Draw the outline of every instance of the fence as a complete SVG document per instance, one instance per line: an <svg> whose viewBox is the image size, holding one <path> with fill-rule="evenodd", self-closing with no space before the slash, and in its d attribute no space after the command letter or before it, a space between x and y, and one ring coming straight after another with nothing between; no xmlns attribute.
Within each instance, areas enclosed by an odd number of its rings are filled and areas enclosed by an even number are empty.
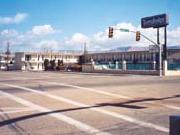
<svg viewBox="0 0 180 135"><path fill-rule="evenodd" d="M127 63L126 62L127 70L154 70L154 68L152 67L154 67L153 63ZM122 69L122 64L121 62L117 64L113 63L101 63L95 64L96 66L100 68L101 66L103 70L104 69ZM180 62L174 62L172 63L168 63L168 70L180 70ZM155 65L155 70L158 70L158 64Z"/></svg>
<svg viewBox="0 0 180 135"><path fill-rule="evenodd" d="M126 64L127 66L127 70L153 70L153 64L151 63L134 63L136 64L132 63L128 63ZM105 68L108 69L122 69L122 63L114 64L115 63L111 63L107 64L109 63L106 63L102 64L96 64L96 66L101 67L105 69Z"/></svg>
<svg viewBox="0 0 180 135"><path fill-rule="evenodd" d="M168 63L168 70L180 70L180 62L175 62L173 63Z"/></svg>

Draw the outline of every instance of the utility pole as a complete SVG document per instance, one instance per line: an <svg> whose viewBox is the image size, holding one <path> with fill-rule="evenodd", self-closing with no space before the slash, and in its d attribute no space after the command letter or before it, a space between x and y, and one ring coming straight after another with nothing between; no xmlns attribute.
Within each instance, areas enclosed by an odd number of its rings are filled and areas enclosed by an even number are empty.
<svg viewBox="0 0 180 135"><path fill-rule="evenodd" d="M7 48L6 53L8 56L10 53L10 44L8 40L7 44Z"/></svg>
<svg viewBox="0 0 180 135"><path fill-rule="evenodd" d="M87 52L87 49L86 42L84 44L84 54L88 53Z"/></svg>
<svg viewBox="0 0 180 135"><path fill-rule="evenodd" d="M86 59L87 51L86 41L84 44L84 58L83 62L86 63Z"/></svg>
<svg viewBox="0 0 180 135"><path fill-rule="evenodd" d="M9 65L10 55L9 57L10 53L10 44L8 40L7 44L7 48L5 53L6 55L6 66L7 70L9 70L8 63Z"/></svg>

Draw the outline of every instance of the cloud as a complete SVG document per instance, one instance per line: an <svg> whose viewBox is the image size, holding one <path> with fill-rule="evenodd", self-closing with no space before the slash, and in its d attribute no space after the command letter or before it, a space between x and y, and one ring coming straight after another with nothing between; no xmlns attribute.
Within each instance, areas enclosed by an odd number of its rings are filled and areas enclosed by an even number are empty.
<svg viewBox="0 0 180 135"><path fill-rule="evenodd" d="M94 47L97 47L98 46L100 50L107 50L119 47L130 46L137 46L142 47L151 45L154 43L152 43L146 39L141 36L141 40L137 42L136 40L135 42L135 33L129 32L123 32L119 30L116 30L115 29L113 38L111 39L108 38L108 28L103 31L95 33L91 39L91 44L92 44L90 49L98 50ZM124 23L115 24L117 25L111 26L117 29L123 28L128 29L132 31L139 31L146 36L155 42L157 42L157 30L152 28L147 29L143 29L139 26L136 26L131 23L127 23L123 22ZM168 46L176 45L180 45L180 27L179 27L172 30L168 29L167 34L168 40ZM160 28L160 43L163 44L164 42L164 29L162 28Z"/></svg>
<svg viewBox="0 0 180 135"><path fill-rule="evenodd" d="M16 24L20 23L26 19L28 15L27 13L17 13L15 16L11 17L1 17L0 15L0 24Z"/></svg>
<svg viewBox="0 0 180 135"><path fill-rule="evenodd" d="M91 41L91 46L92 50L107 50L123 46L133 46L138 44L135 41L135 35L134 33L122 32L119 30L118 29L122 28L129 29L133 31L135 31L139 29L140 28L136 27L130 23L127 23L124 22L117 24L113 26L112 27L116 29L113 33L113 38L108 38L108 27L103 31L98 32L93 35Z"/></svg>
<svg viewBox="0 0 180 135"><path fill-rule="evenodd" d="M118 47L131 46L145 47L154 44L141 36L141 40L137 42L135 39L136 37L135 33L131 32L123 32L119 30L115 30L114 33L114 35L112 39L108 38L108 27L103 31L101 31L96 33L91 36L88 36L84 34L80 33L76 33L70 38L68 38L64 41L67 46L67 48L70 47L74 49L83 49L83 46L86 41L88 49L89 50L99 50L97 51L104 50L108 50L113 49ZM132 31L139 31L143 34L148 37L153 41L156 42L157 40L157 30L152 28L146 29L142 29L140 25L138 26L136 26L131 23L121 22L123 23L119 23L111 27L118 29L122 28L131 30ZM179 39L180 31L180 27L177 28L172 30L168 30L168 46L176 45L180 45L180 37ZM164 42L164 29L162 28L160 28L160 43L163 44Z"/></svg>
<svg viewBox="0 0 180 135"><path fill-rule="evenodd" d="M7 42L7 40L9 40L11 45L17 48L17 51L19 47L25 50L31 49L38 50L46 49L51 50L61 50L59 49L68 50L83 50L83 46L86 42L88 51L95 50L101 51L102 50L108 50L113 49L118 47L131 46L137 46L142 47L151 45L152 43L145 39L141 37L141 40L138 42L135 41L135 33L127 32L122 32L118 30L114 31L114 37L111 39L108 38L108 27L102 31L100 31L89 36L82 33L75 33L71 36L66 38L63 40L58 39L59 35L58 30L54 29L51 25L45 24L47 25L41 25L35 26L29 31L23 33L19 32L14 29L11 29L7 30L7 29L0 31L0 45L4 45L4 49ZM156 34L157 33L156 29L141 29L141 27L140 26L136 26L131 23L127 23L123 22L113 26L113 27L120 28L127 28L134 31L139 31L151 39L156 42L157 39ZM176 45L180 45L180 27L179 27L172 29L168 29L167 34L168 40L168 46ZM163 35L164 37L163 29L160 29L160 42L163 43Z"/></svg>
<svg viewBox="0 0 180 135"><path fill-rule="evenodd" d="M69 38L65 38L62 42L63 46L62 48L65 50L82 50L85 43L86 43L88 47L90 44L90 37L89 37L82 33L76 33L72 35L73 36Z"/></svg>
<svg viewBox="0 0 180 135"><path fill-rule="evenodd" d="M31 32L33 33L31 34L38 35L44 35L51 34L55 33L55 32L54 28L50 25L45 24L47 25L43 25L35 26L33 27Z"/></svg>
<svg viewBox="0 0 180 135"><path fill-rule="evenodd" d="M4 37L15 37L19 34L18 33L16 30L12 29L8 30L9 29L4 29L6 30L1 31L0 35Z"/></svg>
<svg viewBox="0 0 180 135"><path fill-rule="evenodd" d="M37 43L36 44L37 47L42 50L57 50L59 47L59 43L55 40L43 40Z"/></svg>
<svg viewBox="0 0 180 135"><path fill-rule="evenodd" d="M85 43L89 43L90 41L89 37L81 33L76 33L70 38L65 40L65 43L69 45L83 45Z"/></svg>
<svg viewBox="0 0 180 135"><path fill-rule="evenodd" d="M177 28L170 31L168 31L168 39L167 40L168 44L176 45L180 45L180 27L177 27Z"/></svg>
<svg viewBox="0 0 180 135"><path fill-rule="evenodd" d="M21 48L21 52L23 49L27 51L28 50L38 50L45 49L45 48L49 50L57 50L59 42L54 39L49 38L57 31L58 34L58 30L56 30L50 25L40 25L38 26L34 26L30 31L24 32L20 32L22 33L15 31L17 30L11 29L5 29L1 31L0 32L0 45L2 45L2 48L5 48L8 40L10 42L10 46L17 49L14 50L18 50L18 48Z"/></svg>
<svg viewBox="0 0 180 135"><path fill-rule="evenodd" d="M148 44L149 46L149 43L145 43L147 42L143 39L142 38L141 42L136 42L135 39L135 33L129 32L123 32L119 30L118 29L122 28L131 30L132 31L137 31L141 30L138 25L137 27L130 23L128 23L122 22L124 23L120 23L113 26L111 26L117 30L114 30L113 38L108 38L108 27L105 31L99 32L93 35L93 40L91 40L95 43L100 44L98 45L102 48L101 49L105 48L106 49L112 49L117 47L126 46L138 46L142 45L144 46ZM153 32L151 31L151 29L149 33Z"/></svg>

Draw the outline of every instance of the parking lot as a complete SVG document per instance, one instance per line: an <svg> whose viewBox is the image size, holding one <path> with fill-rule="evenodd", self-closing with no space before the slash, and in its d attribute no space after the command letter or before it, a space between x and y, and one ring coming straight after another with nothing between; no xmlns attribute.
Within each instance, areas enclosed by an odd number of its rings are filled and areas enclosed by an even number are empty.
<svg viewBox="0 0 180 135"><path fill-rule="evenodd" d="M169 115L180 115L180 77L165 77L151 76L129 75L116 75L94 74L72 73L50 72L17 72L12 71L8 72L0 72L0 134L3 135L87 135L157 135L169 135Z"/></svg>

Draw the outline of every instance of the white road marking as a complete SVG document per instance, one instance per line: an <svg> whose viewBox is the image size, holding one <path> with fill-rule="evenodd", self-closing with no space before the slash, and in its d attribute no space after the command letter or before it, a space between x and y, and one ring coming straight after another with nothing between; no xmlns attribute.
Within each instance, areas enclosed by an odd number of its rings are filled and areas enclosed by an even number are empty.
<svg viewBox="0 0 180 135"><path fill-rule="evenodd" d="M53 78L48 76L42 76L44 77L38 76L39 77L35 76L37 77L32 76L34 77L16 77L14 78L26 80L30 79L34 80L32 79L40 79L49 78Z"/></svg>
<svg viewBox="0 0 180 135"><path fill-rule="evenodd" d="M76 76L71 76L71 78L77 78L75 77L79 78L77 77L82 78L86 78L84 77L91 78L109 78L113 76L109 76L105 75L107 76L99 75L100 76L96 75L74 75ZM62 76L68 78L70 77L68 76Z"/></svg>
<svg viewBox="0 0 180 135"><path fill-rule="evenodd" d="M19 113L31 111L34 111L36 109L24 109L18 110L8 111L4 111L2 108L3 112L0 112L0 115L9 114L15 113Z"/></svg>
<svg viewBox="0 0 180 135"><path fill-rule="evenodd" d="M180 110L180 107L169 105L167 105L159 104L171 109Z"/></svg>
<svg viewBox="0 0 180 135"><path fill-rule="evenodd" d="M19 79L24 79L22 80L26 79L27 80L29 78L21 76L17 76L14 78ZM33 78L31 77L31 79L35 79Z"/></svg>
<svg viewBox="0 0 180 135"><path fill-rule="evenodd" d="M97 135L111 135L110 133L102 132L99 130L95 128L81 122L71 118L59 113L52 113L54 114L50 114L48 115L57 119L65 122L76 127L81 130L87 133ZM11 99L21 104L35 109L41 112L51 112L54 110L49 109L33 103L26 100L13 95L5 92L0 91L0 94L6 96Z"/></svg>
<svg viewBox="0 0 180 135"><path fill-rule="evenodd" d="M108 76L113 77L111 76L120 77L123 75L116 76L118 75L115 76L115 74L99 73L86 73L78 72L80 73L76 73L74 74L70 73L68 74L67 72L67 75L74 75L78 76L76 75L87 76L99 76L106 77ZM130 76L130 75L129 74L129 76Z"/></svg>
<svg viewBox="0 0 180 135"><path fill-rule="evenodd" d="M31 80L39 79L50 78L54 78L54 76L49 76L49 74L44 73L42 74L46 76L39 76L38 78L33 76L27 76L29 77L23 76L15 76L16 79L12 78L14 79L9 79L5 78L7 79L4 78L3 80L0 80L1 81L11 81L15 80L13 81L22 80L30 80L31 77ZM92 77L103 78L101 77L105 78L106 76L106 78L111 77L113 76L109 74L109 76L107 76L107 74L102 75L101 73L100 75L94 74L70 74L72 75L71 78L78 78L76 79L81 78L83 78L87 75L92 78ZM58 76L60 78L70 78L67 76L60 76L62 75ZM118 75L117 77L119 77Z"/></svg>
<svg viewBox="0 0 180 135"><path fill-rule="evenodd" d="M34 108L24 107L0 107L0 109L2 109L4 111L8 111L21 110L33 109ZM6 96L6 98L7 98L7 97Z"/></svg>
<svg viewBox="0 0 180 135"><path fill-rule="evenodd" d="M118 98L129 99L129 97L121 95L119 95L107 92L100 90L90 88L84 87L73 85L63 83L49 82L45 82L47 83L57 85L70 87L78 89L80 89L88 91L97 93L109 96ZM43 82L45 81L41 81L39 82Z"/></svg>
<svg viewBox="0 0 180 135"><path fill-rule="evenodd" d="M105 114L110 116L113 117L121 119L125 121L127 121L131 123L138 124L140 126L146 127L158 130L164 132L169 132L169 129L152 123L142 121L132 117L125 115L124 115L110 111L102 109L96 108L90 108L90 110L91 110ZM80 107L91 107L91 106L84 104L71 100L68 99L63 97L50 94L46 92L38 91L34 89L31 89L29 88L16 85L7 84L5 83L1 83L1 84L9 87L18 88L23 90L32 92L40 94L53 99L59 100L59 101L74 105Z"/></svg>
<svg viewBox="0 0 180 135"><path fill-rule="evenodd" d="M40 77L42 76L36 77L29 77L31 78L27 77L19 76L14 76L12 79L8 78L5 79L5 78L2 80L0 80L1 81L17 81L21 80L19 81L28 80L34 80L47 78L51 78L53 77L46 76Z"/></svg>
<svg viewBox="0 0 180 135"><path fill-rule="evenodd" d="M21 81L28 80L32 80L43 79L41 78L23 78L25 77L21 78L19 77L15 77L12 79L6 79L0 80L1 81Z"/></svg>
<svg viewBox="0 0 180 135"><path fill-rule="evenodd" d="M89 91L101 94L108 96L114 97L116 98L129 99L133 100L133 97L121 95L120 94L116 94L108 92L106 92L104 91L91 88L83 87L75 85L73 85L62 83L53 82L39 81L41 82L45 82L49 84L52 84L61 86L65 86L75 88ZM167 108L176 110L180 110L180 107L175 106L171 105L162 104L158 103L155 103L155 101L148 101L144 103L149 104L154 104L162 106Z"/></svg>

